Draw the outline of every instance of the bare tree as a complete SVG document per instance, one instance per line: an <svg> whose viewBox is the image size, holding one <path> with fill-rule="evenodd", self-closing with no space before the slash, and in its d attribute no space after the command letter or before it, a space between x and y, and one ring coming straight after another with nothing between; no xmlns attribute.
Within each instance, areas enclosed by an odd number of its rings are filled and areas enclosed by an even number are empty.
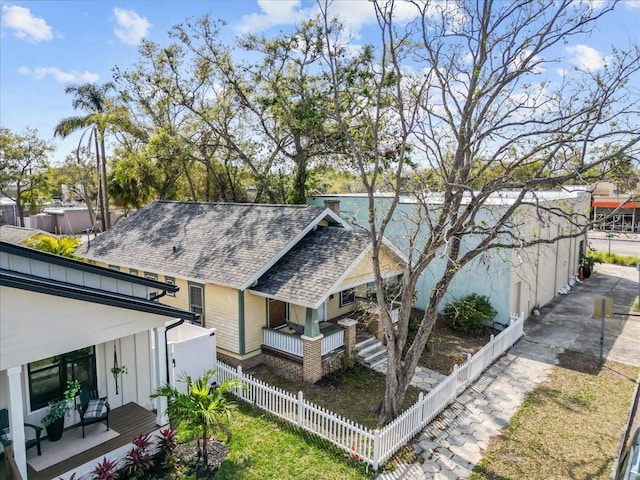
<svg viewBox="0 0 640 480"><path fill-rule="evenodd" d="M398 324L394 328L387 310L382 309L388 355L386 392L379 411L380 421L388 421L398 415L408 386L437 317L439 307L450 284L464 267L488 252L498 249L521 249L583 234L588 213L542 202L536 192L580 181L583 174L622 155L636 156L640 140L638 76L640 53L637 46L615 50L599 68L564 65L561 56L565 43L581 41L616 4L601 7L589 2L504 0L446 2L442 1L374 1L379 29L379 44L364 46L356 56L346 45L342 29L329 17L330 4L321 4L325 25L325 61L335 106L333 117L344 136L349 167L358 171L368 194L368 228L371 233L378 303L385 305L383 281L380 274L379 253L382 238L397 212L401 193L411 193L415 205L408 218L414 227L408 229L409 263L403 277ZM415 286L425 270L436 278L414 341L406 343ZM533 216L540 222L565 222L571 227L534 237L528 230L526 217ZM382 209L376 194L382 179L391 180L392 190ZM511 200L498 209L491 207L507 189ZM338 108L346 100L361 107L357 111ZM550 77L559 68L565 68L562 76ZM412 8L411 21L404 20Z"/></svg>

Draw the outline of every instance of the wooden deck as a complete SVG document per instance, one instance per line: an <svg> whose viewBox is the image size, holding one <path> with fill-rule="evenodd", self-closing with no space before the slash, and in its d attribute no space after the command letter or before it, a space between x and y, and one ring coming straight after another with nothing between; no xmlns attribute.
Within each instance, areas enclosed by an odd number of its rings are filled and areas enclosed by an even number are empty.
<svg viewBox="0 0 640 480"><path fill-rule="evenodd" d="M158 428L155 422L155 414L134 403L129 403L121 407L111 410L109 417L109 426L120 434L118 436L62 462L38 472L28 466L28 480L47 480L56 479L61 475L93 459L103 456L111 451L129 443L136 436L150 433Z"/></svg>

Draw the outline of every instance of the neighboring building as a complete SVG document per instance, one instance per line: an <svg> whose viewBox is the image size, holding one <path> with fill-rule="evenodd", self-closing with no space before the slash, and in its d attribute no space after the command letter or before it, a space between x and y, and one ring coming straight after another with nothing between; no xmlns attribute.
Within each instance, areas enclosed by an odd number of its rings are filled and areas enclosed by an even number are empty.
<svg viewBox="0 0 640 480"><path fill-rule="evenodd" d="M13 199L6 197L0 197L0 225L11 225L18 226L20 221L16 203Z"/></svg>
<svg viewBox="0 0 640 480"><path fill-rule="evenodd" d="M0 408L9 408L10 424L22 426L23 422L38 424L47 412L49 402L61 399L67 380L78 380L82 385L97 389L101 396L107 397L113 410L132 401L150 410L154 408L158 411L157 424L163 424L164 399L152 401L149 394L168 380L165 334L185 320L194 321L196 314L148 299L151 292L176 295L177 287L142 277L137 277L1 241L0 248ZM27 478L25 435L23 428L11 428L14 456L22 477ZM121 388L119 394L111 371L115 355L119 363L128 367L128 373L121 377ZM78 421L75 412L67 421L68 426Z"/></svg>
<svg viewBox="0 0 640 480"><path fill-rule="evenodd" d="M584 235L552 243L508 251L491 250L482 254L459 272L451 284L441 306L454 299L473 293L487 295L497 312L496 321L504 324L508 323L511 314L522 312L528 313L552 299L578 272L580 253L584 251L586 245ZM416 222L422 215L414 198L406 196L401 199L393 219L386 232L387 238L407 255ZM519 235L530 235L534 238L554 238L559 232L578 233L580 228L558 217L543 213L544 220L534 212L528 215L524 213L528 207L522 207L518 212ZM341 195L320 195L309 197L308 204L319 205L327 201L339 201L339 209L342 217L367 228L368 199L366 194L345 194ZM536 198L546 206L555 206L588 215L590 197L588 192L576 190L572 192L536 192ZM424 309L444 263L437 258L423 273L416 290L416 308ZM511 205L516 192L499 192L492 197L481 214L476 217L476 222L488 222ZM391 200L390 195L377 195L378 218L382 218ZM432 194L428 203L435 209L443 202L440 194ZM420 247L420 238L428 238L429 232L424 221L414 249ZM475 240L469 236L462 247L468 249Z"/></svg>
<svg viewBox="0 0 640 480"><path fill-rule="evenodd" d="M595 223L594 229L599 230L621 232L630 232L640 233L640 185L635 191L627 193L622 193L617 190L615 184L608 182L599 182L592 191L592 197L593 219Z"/></svg>
<svg viewBox="0 0 640 480"><path fill-rule="evenodd" d="M38 228L51 233L63 235L79 235L84 233L88 230L93 231L100 231L99 220L93 226L89 209L85 206L61 206L57 207L47 207L43 209L43 213L30 216L30 228ZM111 212L112 222L116 218L114 213Z"/></svg>
<svg viewBox="0 0 640 480"><path fill-rule="evenodd" d="M329 371L339 367L338 354L350 355L355 337L354 321L344 321L342 325L328 321L346 316L355 310L374 278L370 254L371 246L367 232L355 230L329 208L307 206L177 202L158 201L147 206L79 249L75 253L112 268L174 284L182 288L178 294L162 297L161 302L199 313L203 327L217 329L217 355L229 363L249 366L264 362L285 370L297 377L313 382ZM393 283L401 273L406 259L389 243L384 245L382 261L383 277Z"/></svg>

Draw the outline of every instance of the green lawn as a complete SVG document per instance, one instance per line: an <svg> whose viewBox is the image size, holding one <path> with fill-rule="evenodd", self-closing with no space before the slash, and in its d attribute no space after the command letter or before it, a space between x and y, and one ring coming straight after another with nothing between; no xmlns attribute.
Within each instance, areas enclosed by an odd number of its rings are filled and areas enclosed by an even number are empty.
<svg viewBox="0 0 640 480"><path fill-rule="evenodd" d="M238 412L234 413L230 427L233 433L233 438L229 445L230 453L215 476L214 480L305 480L362 480L375 477L371 474L367 475L365 466L345 457L344 453L312 435L277 421L260 411L241 404Z"/></svg>
<svg viewBox="0 0 640 480"><path fill-rule="evenodd" d="M483 459L470 478L474 480L535 479L545 480L552 479L608 479L631 404L635 383L639 373L639 368L607 361L603 366L596 357L574 352L566 352L561 355L560 365L554 368L548 380L539 386L531 393L511 420L501 436L493 438Z"/></svg>

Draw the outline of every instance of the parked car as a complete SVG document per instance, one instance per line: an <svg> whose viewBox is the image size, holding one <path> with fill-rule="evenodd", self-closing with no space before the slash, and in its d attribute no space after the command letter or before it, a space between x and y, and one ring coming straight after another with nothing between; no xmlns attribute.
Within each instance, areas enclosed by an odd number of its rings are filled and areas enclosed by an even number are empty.
<svg viewBox="0 0 640 480"><path fill-rule="evenodd" d="M619 473L617 480L640 480L640 428L637 428L630 447L623 452L621 459Z"/></svg>

